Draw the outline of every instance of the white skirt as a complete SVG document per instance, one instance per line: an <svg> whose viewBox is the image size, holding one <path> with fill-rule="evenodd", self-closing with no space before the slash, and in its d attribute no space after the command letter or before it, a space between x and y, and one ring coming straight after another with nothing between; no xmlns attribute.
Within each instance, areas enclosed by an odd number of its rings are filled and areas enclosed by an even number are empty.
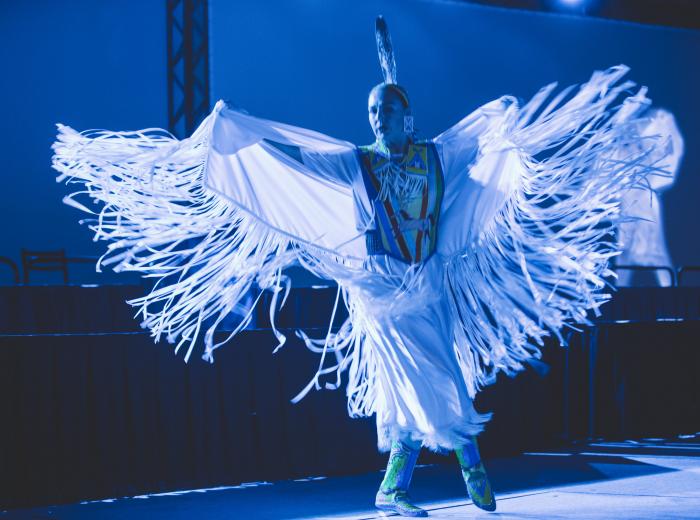
<svg viewBox="0 0 700 520"><path fill-rule="evenodd" d="M453 450L466 442L468 437L482 432L484 423L490 419L490 414L477 413L469 396L455 350L452 318L445 292L444 269L440 256L434 255L420 266L411 266L386 255L373 255L367 259L365 266L371 272L403 279L407 269L417 269L411 286L394 305L388 306L381 296L382 288L376 286L362 286L353 296L361 300L366 311L365 332L365 355L372 355L375 374L368 377L377 386L374 390L378 445L380 451L388 451L395 440L411 441L433 450Z"/></svg>

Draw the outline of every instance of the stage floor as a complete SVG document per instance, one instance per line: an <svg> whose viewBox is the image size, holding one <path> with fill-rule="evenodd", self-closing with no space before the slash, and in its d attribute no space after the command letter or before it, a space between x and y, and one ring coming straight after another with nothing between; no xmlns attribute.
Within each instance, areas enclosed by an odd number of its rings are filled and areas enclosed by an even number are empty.
<svg viewBox="0 0 700 520"><path fill-rule="evenodd" d="M700 518L700 434L668 440L651 439L618 443L593 443L564 450L523 454L519 457L486 461L497 495L499 508L495 514L479 511L467 500L456 464L418 466L411 488L415 502L429 510L430 519L476 518L527 519L685 519ZM269 483L253 483L203 490L192 490L59 506L0 512L1 519L108 519L190 520L195 519L323 519L367 520L383 517L372 506L374 494L382 476L380 472L340 478L311 477L307 479Z"/></svg>

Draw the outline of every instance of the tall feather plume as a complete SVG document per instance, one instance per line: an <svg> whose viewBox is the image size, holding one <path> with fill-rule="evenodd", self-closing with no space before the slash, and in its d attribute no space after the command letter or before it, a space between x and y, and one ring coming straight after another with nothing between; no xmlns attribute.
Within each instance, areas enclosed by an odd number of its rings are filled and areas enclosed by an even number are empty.
<svg viewBox="0 0 700 520"><path fill-rule="evenodd" d="M397 84L397 78L396 63L394 55L392 43L387 24L382 15L377 17L375 24L375 32L377 48L380 66L382 70L383 77L386 84Z"/></svg>

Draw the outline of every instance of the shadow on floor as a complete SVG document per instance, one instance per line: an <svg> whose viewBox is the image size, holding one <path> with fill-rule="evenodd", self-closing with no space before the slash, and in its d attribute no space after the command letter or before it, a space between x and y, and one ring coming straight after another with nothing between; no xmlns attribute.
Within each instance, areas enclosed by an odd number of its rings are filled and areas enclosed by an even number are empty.
<svg viewBox="0 0 700 520"><path fill-rule="evenodd" d="M23 520L34 519L147 519L159 520L222 519L265 519L317 518L339 515L347 515L357 519L374 517L373 498L382 476L379 472L364 475L336 478L320 478L226 487L210 490L198 490L42 508L0 512L0 518ZM697 438L666 441L654 440L587 444L556 452L528 453L512 458L487 461L487 466L497 494L534 492L540 489L666 473L676 470L630 459L630 455L689 457L700 457L700 445ZM418 503L457 500L466 500L464 486L456 461L446 457L445 464L417 467L411 488L412 495Z"/></svg>

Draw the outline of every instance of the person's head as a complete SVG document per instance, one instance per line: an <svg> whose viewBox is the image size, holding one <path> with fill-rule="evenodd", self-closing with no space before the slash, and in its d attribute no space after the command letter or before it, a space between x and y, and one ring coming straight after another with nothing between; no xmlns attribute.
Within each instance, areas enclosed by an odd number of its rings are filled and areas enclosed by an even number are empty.
<svg viewBox="0 0 700 520"><path fill-rule="evenodd" d="M405 127L405 118L411 117L410 103L405 89L397 85L383 83L374 87L370 93L368 103L369 121L377 141L381 142L392 151L401 151L411 134Z"/></svg>

